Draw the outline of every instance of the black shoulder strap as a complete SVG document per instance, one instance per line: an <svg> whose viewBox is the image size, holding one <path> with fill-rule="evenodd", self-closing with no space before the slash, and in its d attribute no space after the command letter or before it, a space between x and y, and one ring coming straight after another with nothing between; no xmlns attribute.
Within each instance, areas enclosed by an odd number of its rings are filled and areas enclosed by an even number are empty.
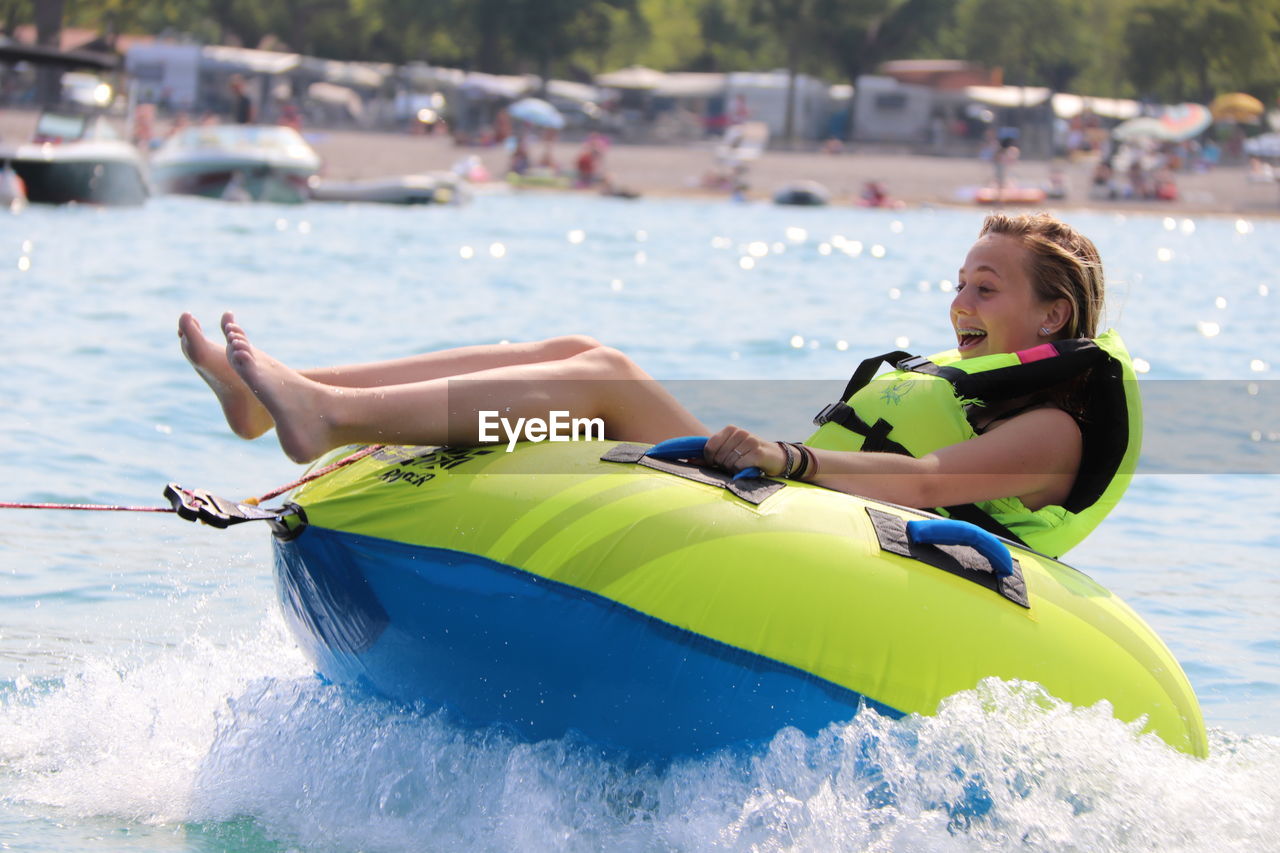
<svg viewBox="0 0 1280 853"><path fill-rule="evenodd" d="M845 402L870 382L874 377L882 364L887 364L900 370L903 362L917 358L904 351L893 351L863 360L850 378L840 399Z"/></svg>
<svg viewBox="0 0 1280 853"><path fill-rule="evenodd" d="M1090 339L1073 339L1051 343L1057 355L973 374L948 367L940 368L927 362L924 366L906 368L940 376L952 383L960 399L979 399L989 403L1026 396L1062 383L1109 359L1109 354Z"/></svg>
<svg viewBox="0 0 1280 853"><path fill-rule="evenodd" d="M896 368L914 357L903 351L895 351L863 360L848 382L841 399L826 406L814 417L814 425L821 426L829 422L834 422L855 433L863 436L862 450L870 452L889 452L910 455L909 451L899 443L887 438L893 426L882 418L874 424L868 424L845 402L871 382L882 364L887 363Z"/></svg>

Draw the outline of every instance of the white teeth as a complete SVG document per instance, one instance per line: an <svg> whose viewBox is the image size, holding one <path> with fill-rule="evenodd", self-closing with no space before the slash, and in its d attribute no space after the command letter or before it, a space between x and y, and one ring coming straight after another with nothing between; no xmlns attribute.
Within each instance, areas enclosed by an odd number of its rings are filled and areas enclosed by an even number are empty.
<svg viewBox="0 0 1280 853"><path fill-rule="evenodd" d="M982 330L970 329L957 329L957 334L962 337L969 336L986 336L986 332Z"/></svg>

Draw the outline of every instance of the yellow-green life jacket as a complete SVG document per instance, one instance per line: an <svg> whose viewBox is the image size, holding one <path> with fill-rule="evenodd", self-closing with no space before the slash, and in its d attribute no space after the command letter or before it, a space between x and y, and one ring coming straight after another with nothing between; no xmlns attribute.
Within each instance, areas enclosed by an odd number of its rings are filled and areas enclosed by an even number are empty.
<svg viewBox="0 0 1280 853"><path fill-rule="evenodd" d="M814 420L820 427L805 443L812 447L832 450L896 452L918 457L976 436L965 409L1036 394L1086 372L1084 395L1088 407L1079 421L1083 437L1082 458L1073 489L1062 505L1049 505L1033 512L1014 496L959 507L937 508L941 513L969 521L1056 558L1084 539L1116 505L1132 478L1141 446L1141 405L1131 360L1119 336L1112 329L1094 339L1060 340L1016 353L1003 353L964 359L956 349L927 358L896 352L862 362L839 402L826 406ZM874 373L886 361L895 369L878 376Z"/></svg>

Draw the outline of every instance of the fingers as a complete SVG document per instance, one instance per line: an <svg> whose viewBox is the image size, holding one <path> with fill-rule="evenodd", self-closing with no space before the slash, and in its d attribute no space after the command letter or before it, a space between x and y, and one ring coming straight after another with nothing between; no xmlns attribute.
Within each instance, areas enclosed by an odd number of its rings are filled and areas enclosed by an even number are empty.
<svg viewBox="0 0 1280 853"><path fill-rule="evenodd" d="M708 464L728 471L737 472L751 467L759 468L766 476L778 476L786 466L786 457L777 442L765 440L746 430L731 425L723 428L708 439L703 455Z"/></svg>
<svg viewBox="0 0 1280 853"><path fill-rule="evenodd" d="M749 467L759 466L762 459L762 447L766 443L748 431L731 425L725 427L709 438L704 453L704 458L708 463L729 471L739 471Z"/></svg>

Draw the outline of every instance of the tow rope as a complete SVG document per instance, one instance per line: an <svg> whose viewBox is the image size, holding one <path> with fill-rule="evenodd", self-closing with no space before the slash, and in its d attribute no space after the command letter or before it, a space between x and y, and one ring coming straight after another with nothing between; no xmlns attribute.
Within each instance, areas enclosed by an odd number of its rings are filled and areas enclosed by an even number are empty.
<svg viewBox="0 0 1280 853"><path fill-rule="evenodd" d="M219 528L254 520L279 521L283 515L301 511L296 505L288 504L279 508L261 508L260 504L307 483L317 480L382 449L385 445L377 444L367 446L330 464L258 496L237 502L218 497L203 489L187 489L173 482L166 485L163 493L170 503L168 507L46 502L0 502L0 509L25 509L173 513L186 520L197 521Z"/></svg>

